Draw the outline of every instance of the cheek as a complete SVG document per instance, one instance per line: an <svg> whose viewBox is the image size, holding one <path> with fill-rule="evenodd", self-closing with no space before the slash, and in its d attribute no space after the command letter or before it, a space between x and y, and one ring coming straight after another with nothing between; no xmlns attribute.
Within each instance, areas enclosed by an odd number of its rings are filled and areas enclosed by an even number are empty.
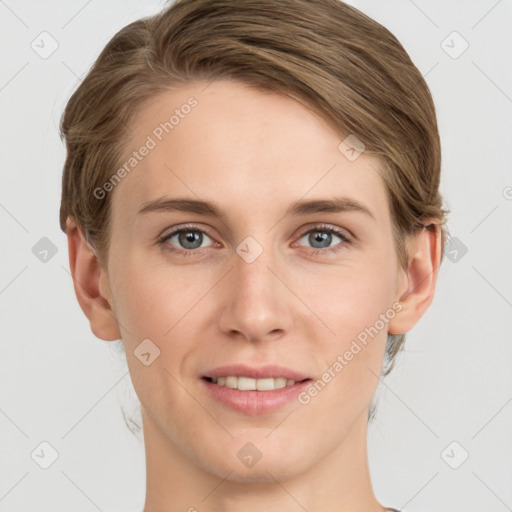
<svg viewBox="0 0 512 512"><path fill-rule="evenodd" d="M138 369L141 364L136 357L142 342L147 339L151 340L160 351L155 367L163 366L177 376L183 371L183 365L189 361L193 353L201 349L200 339L201 325L210 322L207 310L210 304L207 293L218 280L217 274L202 272L192 272L181 267L159 262L151 263L149 258L138 258L132 257L124 259L122 268L118 266L115 278L115 315L119 324L129 364L134 369ZM163 374L162 378L168 381L168 375ZM154 381L159 379L153 375Z"/></svg>
<svg viewBox="0 0 512 512"><path fill-rule="evenodd" d="M192 299L199 294L198 279L188 279L182 269L160 262L156 262L151 258L151 254L140 254L136 251L132 251L126 257L119 260L123 263L117 267L113 279L115 286L115 294L116 316L119 321L126 329L128 335L134 334L150 338L161 339L164 335L186 312L187 306Z"/></svg>
<svg viewBox="0 0 512 512"><path fill-rule="evenodd" d="M205 292L200 279L186 279L182 271L146 264L136 264L135 260L124 259L122 268L118 267L115 277L115 315L119 323L133 385L139 399L148 411L164 411L169 410L168 397L176 398L182 391L175 383L174 376L179 382L183 379L182 366L195 349L189 340L194 339L190 319L194 320L195 306ZM150 354L146 360L149 364L144 363L144 353ZM185 402L187 397L180 398Z"/></svg>
<svg viewBox="0 0 512 512"><path fill-rule="evenodd" d="M355 264L333 270L324 276L317 276L314 289L304 287L304 300L330 330L322 329L320 334L318 329L311 329L307 336L316 343L310 349L319 362L318 367L325 370L318 387L327 411L331 410L329 405L345 406L345 410L338 408L336 414L342 415L366 404L373 396L382 367L388 332L388 322L396 315L393 306L393 293L396 276L391 266L376 259L372 262L368 260L363 264Z"/></svg>
<svg viewBox="0 0 512 512"><path fill-rule="evenodd" d="M116 316L121 324L125 334L123 338L125 342L129 339L134 338L131 342L136 342L140 337L154 339L160 339L165 331L169 328L173 318L172 312L175 311L176 299L166 293L166 287L151 277L150 273L138 272L129 272L119 278L124 283L117 289Z"/></svg>
<svg viewBox="0 0 512 512"><path fill-rule="evenodd" d="M368 261L332 269L327 273L315 276L313 287L310 283L304 282L304 300L330 328L335 334L330 337L337 340L342 345L374 326L380 331L387 331L387 326L382 321L383 316L390 319L386 312L392 307L394 287L396 276L390 266L385 266L377 262L372 263Z"/></svg>

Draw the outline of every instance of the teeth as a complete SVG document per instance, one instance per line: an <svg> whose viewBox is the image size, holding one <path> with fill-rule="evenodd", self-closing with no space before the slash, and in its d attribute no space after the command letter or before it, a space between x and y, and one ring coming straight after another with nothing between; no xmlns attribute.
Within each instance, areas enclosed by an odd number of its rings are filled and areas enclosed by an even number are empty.
<svg viewBox="0 0 512 512"><path fill-rule="evenodd" d="M276 378L265 378L257 379L240 376L241 377L233 376L225 376L227 377L212 378L213 382L221 386L225 386L234 389L245 390L253 390L266 391L283 388L294 385L296 381L282 377Z"/></svg>

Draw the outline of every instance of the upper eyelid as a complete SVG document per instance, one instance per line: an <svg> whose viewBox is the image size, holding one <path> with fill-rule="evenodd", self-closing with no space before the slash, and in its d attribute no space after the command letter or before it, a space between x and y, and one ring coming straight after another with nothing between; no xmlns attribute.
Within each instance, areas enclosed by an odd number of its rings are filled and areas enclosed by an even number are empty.
<svg viewBox="0 0 512 512"><path fill-rule="evenodd" d="M320 231L324 230L327 231L340 232L348 238L351 239L355 237L349 230L345 228L332 225L325 223L317 223L311 225L307 227L302 231L300 236L302 236L310 231L315 230Z"/></svg>
<svg viewBox="0 0 512 512"><path fill-rule="evenodd" d="M166 234L163 234L159 236L160 239L164 238L166 239L177 234L181 231L199 231L204 233L211 238L214 238L209 234L208 230L202 227L198 226L190 225L186 224L186 225L176 227L171 230Z"/></svg>

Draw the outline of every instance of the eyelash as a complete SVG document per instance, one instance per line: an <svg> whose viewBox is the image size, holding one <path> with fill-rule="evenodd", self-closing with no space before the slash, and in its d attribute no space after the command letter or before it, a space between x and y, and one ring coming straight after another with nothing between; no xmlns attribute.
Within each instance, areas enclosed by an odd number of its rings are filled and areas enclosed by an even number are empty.
<svg viewBox="0 0 512 512"><path fill-rule="evenodd" d="M310 233L315 231L322 232L327 232L335 235L341 238L342 242L330 248L316 249L318 248L310 248L310 253L316 256L320 253L334 253L344 249L346 244L350 245L352 243L352 239L346 232L325 224L320 224L314 226L303 232L299 237L299 239ZM159 239L157 243L174 253L188 257L200 256L203 252L199 249L191 249L189 250L181 249L171 246L168 242L172 237L183 232L199 232L205 234L209 237L212 238L207 232L193 225L187 225L173 231L169 234Z"/></svg>

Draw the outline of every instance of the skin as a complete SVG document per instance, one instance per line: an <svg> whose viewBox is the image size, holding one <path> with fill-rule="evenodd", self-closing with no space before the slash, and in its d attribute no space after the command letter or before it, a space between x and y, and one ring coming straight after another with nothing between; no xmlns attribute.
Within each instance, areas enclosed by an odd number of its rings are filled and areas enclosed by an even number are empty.
<svg viewBox="0 0 512 512"><path fill-rule="evenodd" d="M259 91L234 81L218 80L208 85L198 82L156 95L141 108L131 126L133 136L126 155L142 145L151 131L193 95L199 103L111 192L112 226L109 259L103 267L72 220L68 232L70 263L76 295L95 335L104 340L123 339L132 381L141 403L147 464L146 512L189 510L236 512L315 510L345 512L385 510L373 494L367 458L367 414L382 369L387 333L407 333L418 321L432 302L440 259L440 231L423 230L408 243L410 259L407 269L400 268L393 241L391 219L378 159L365 153L350 162L337 148L344 137L317 114L285 95ZM400 300L402 308L307 406L294 401L275 412L256 416L230 410L209 396L198 379L206 369L232 363L281 364L318 379L349 348L354 338ZM298 199L330 198L339 194L366 204L375 218L356 211L284 216L285 208ZM215 201L226 212L226 219L178 211L136 214L148 201L165 196ZM158 238L189 222L204 232L200 249L190 249L176 236L159 245ZM160 356L145 367L133 352L147 337L160 348ZM313 246L320 222L353 234L351 244L335 236ZM250 265L235 250L250 235L264 250ZM248 441L256 444L263 457L249 469L235 455ZM188 258L170 250L174 248L197 253Z"/></svg>

